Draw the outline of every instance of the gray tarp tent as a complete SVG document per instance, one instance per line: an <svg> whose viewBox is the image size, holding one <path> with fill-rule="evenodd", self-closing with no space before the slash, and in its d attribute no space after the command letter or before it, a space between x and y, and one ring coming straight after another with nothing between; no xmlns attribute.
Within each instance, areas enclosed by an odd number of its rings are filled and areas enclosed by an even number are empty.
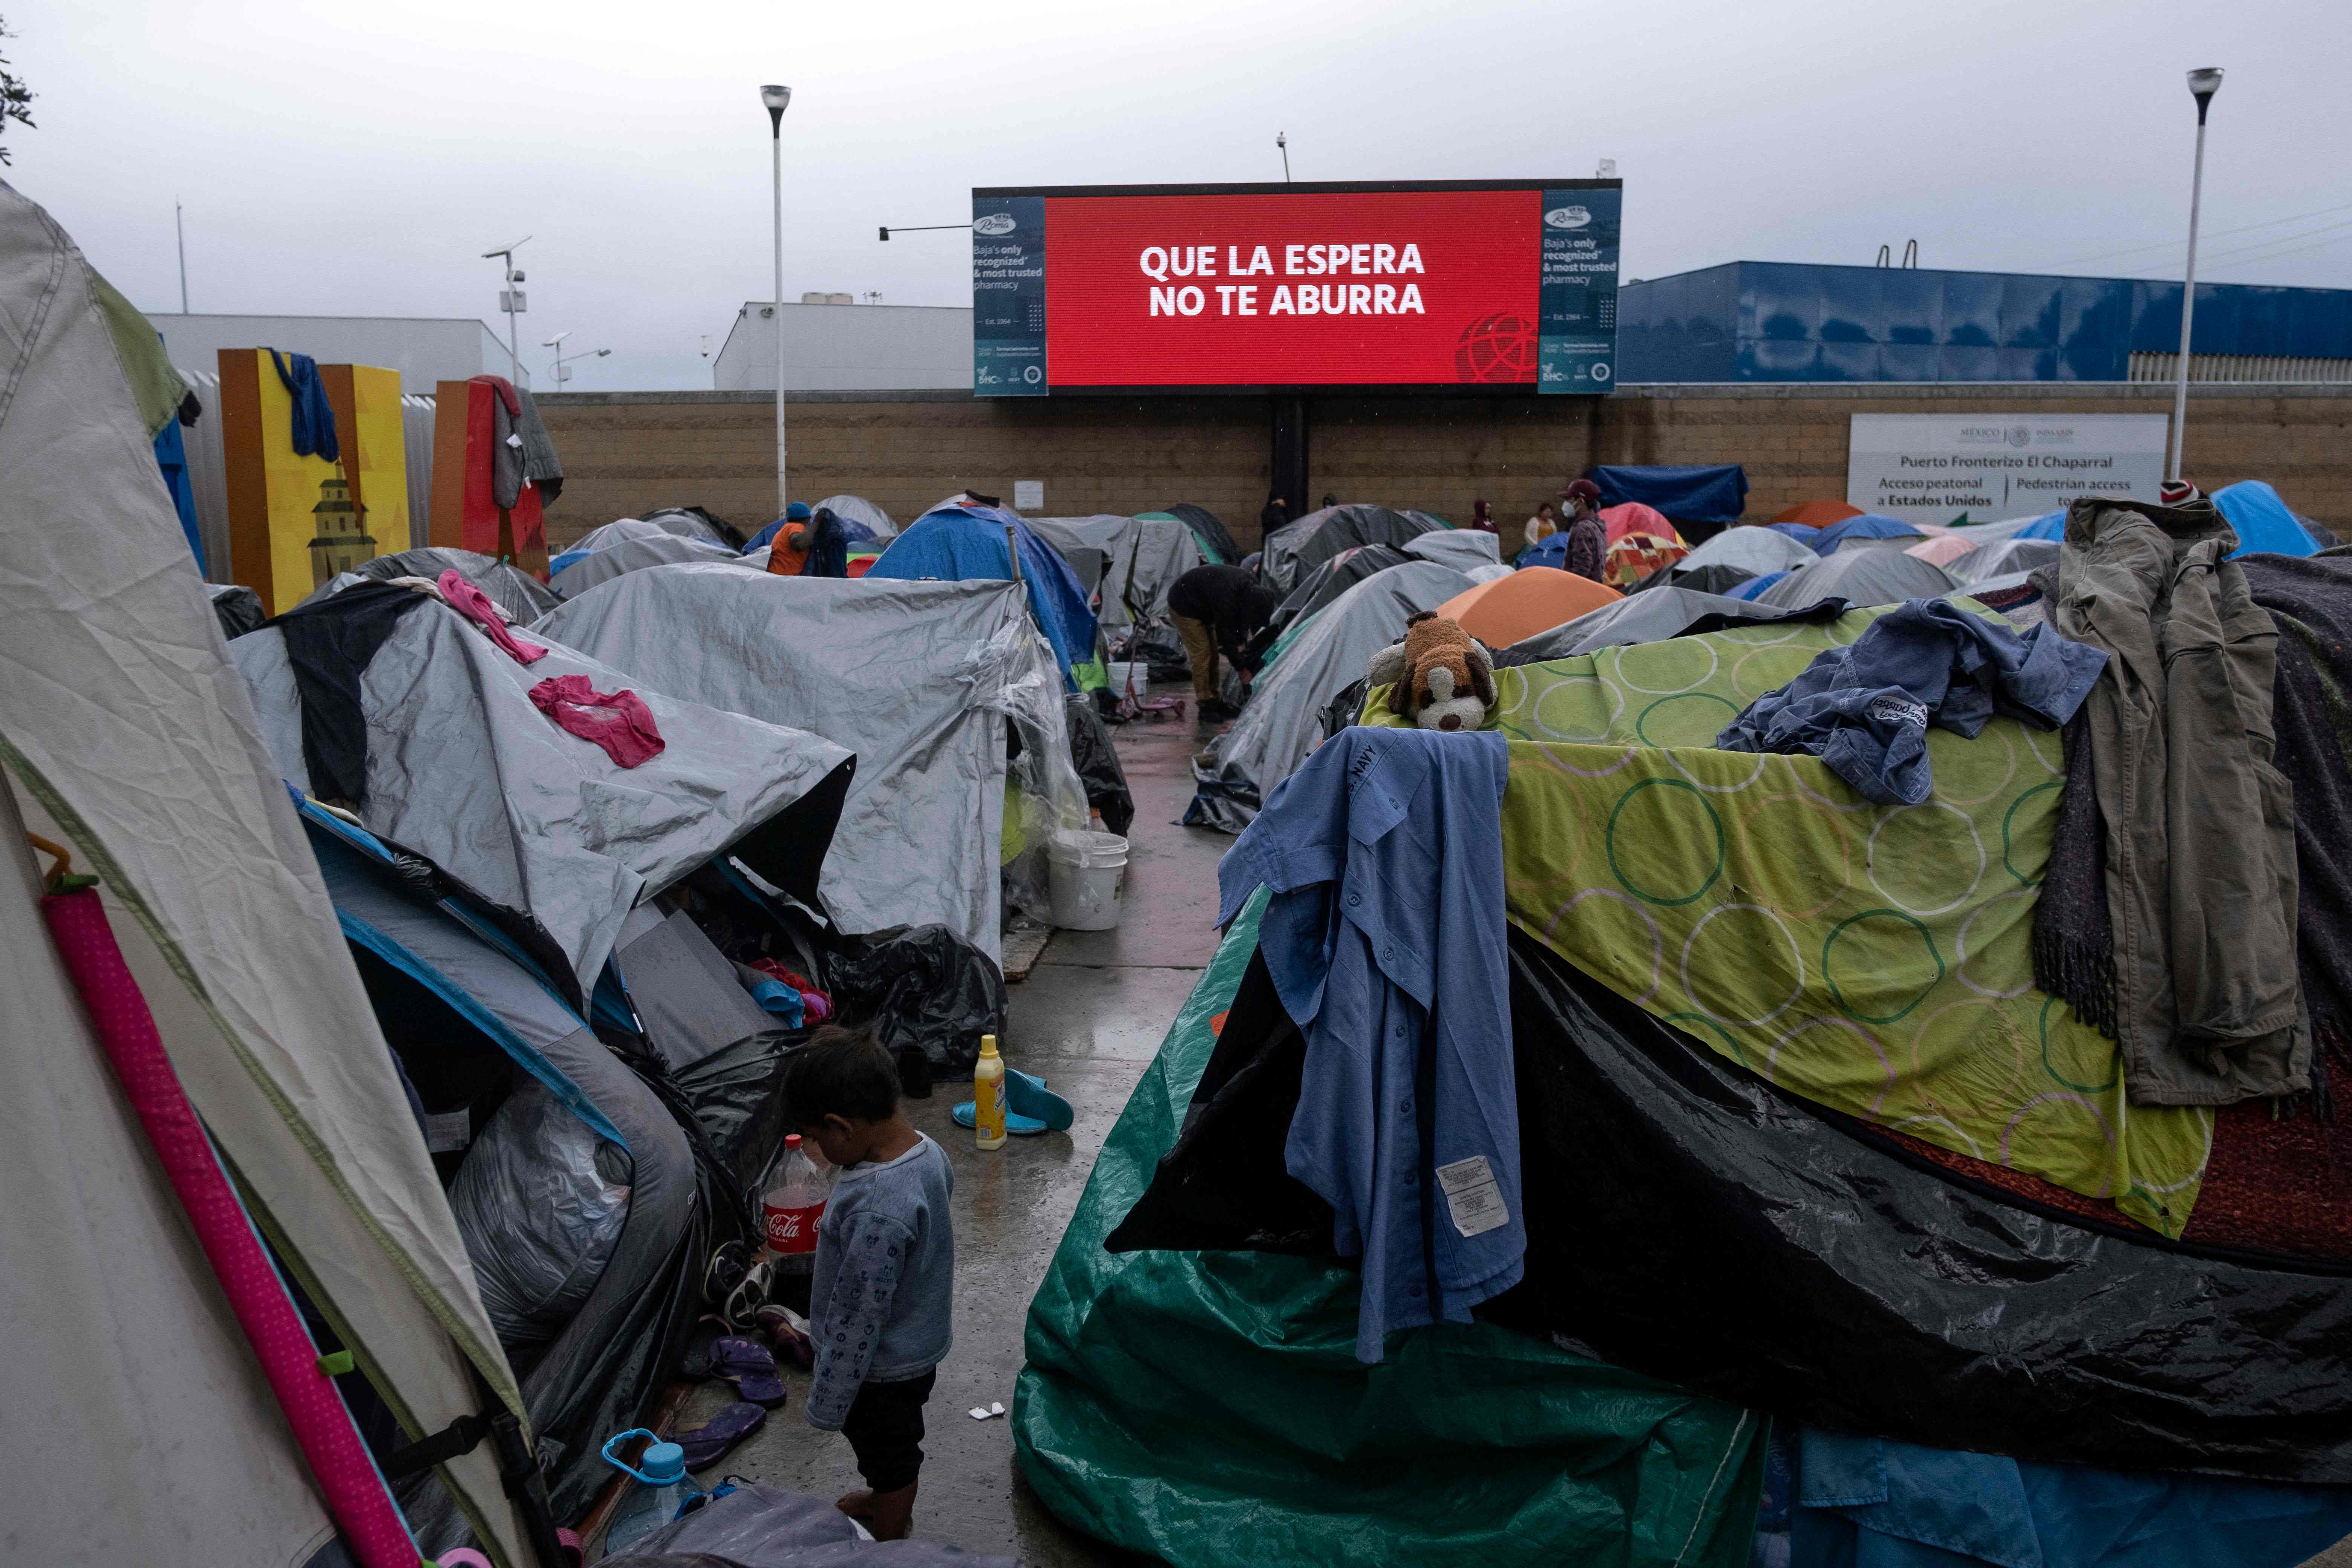
<svg viewBox="0 0 2352 1568"><path fill-rule="evenodd" d="M1608 647L1637 645L1675 637L1706 616L1721 615L1745 621L1769 621L1788 616L1791 612L1685 588L1663 587L1624 597L1569 622L1520 641L1498 654L1498 664L1517 665L1589 654Z"/></svg>
<svg viewBox="0 0 2352 1568"><path fill-rule="evenodd" d="M801 802L821 805L850 754L828 740L671 697L533 630L525 636L551 651L530 666L519 665L468 621L436 598L401 617L359 680L368 752L362 825L422 854L497 902L531 914L551 937L585 992L592 991L628 910ZM635 688L657 723L667 749L635 768L620 768L595 744L561 729L530 701L529 690L542 679L580 673L600 692ZM237 640L230 650L253 689L261 725L284 776L307 793L302 708L282 629L273 626ZM719 568L735 578L764 580L735 568Z"/></svg>
<svg viewBox="0 0 2352 1568"><path fill-rule="evenodd" d="M1058 667L1026 610L1025 589L1013 582L787 578L693 564L632 574L564 606L534 629L613 661L643 684L713 707L813 731L856 752L857 767L819 885L827 910L845 931L867 932L899 925L945 924L999 958L1006 718L1022 738L1022 757L1013 768L1033 849L1051 827L1087 822L1084 793L1072 766Z"/></svg>
<svg viewBox="0 0 2352 1568"><path fill-rule="evenodd" d="M1822 558L1810 546L1766 526L1731 526L1702 542L1669 570L1668 584L1684 574L1711 565L1731 566L1757 576L1799 569Z"/></svg>
<svg viewBox="0 0 2352 1568"><path fill-rule="evenodd" d="M551 576L550 585L563 599L575 598L596 585L629 573L657 565L710 562L742 569L761 569L750 567L735 548L719 542L664 533L656 536L614 539L573 560ZM614 524L595 531L601 534L620 525Z"/></svg>
<svg viewBox="0 0 2352 1568"><path fill-rule="evenodd" d="M1027 518L1030 527L1066 559L1073 550L1097 549L1108 558L1100 585L1098 623L1106 635L1132 627L1135 618L1129 606L1149 617L1165 617L1168 587L1181 574L1205 559L1189 527L1169 519L1142 519L1101 514L1077 518Z"/></svg>
<svg viewBox="0 0 2352 1568"><path fill-rule="evenodd" d="M1796 609L1832 597L1842 598L1857 607L1867 607L1946 595L1956 585L1951 577L1940 568L1895 547L1853 546L1794 571L1757 595L1753 602L1759 606Z"/></svg>
<svg viewBox="0 0 2352 1568"><path fill-rule="evenodd" d="M625 542L665 536L688 539L740 549L741 538L730 538L728 529L696 509L666 508L649 511L645 518L624 518L590 531L571 547L571 551L600 551Z"/></svg>
<svg viewBox="0 0 2352 1568"><path fill-rule="evenodd" d="M1500 563L1498 536L1482 530L1439 528L1407 541L1402 548L1407 554L1466 572L1481 565Z"/></svg>
<svg viewBox="0 0 2352 1568"><path fill-rule="evenodd" d="M116 1563L187 1560L296 1564L328 1539L325 1515L285 1421L104 1059L38 917L26 828L59 841L100 879L107 913L180 1080L270 1246L349 1345L412 1439L484 1410L475 1376L517 1414L523 1403L475 1289L472 1268L421 1138L404 1112L401 1087L311 856L154 467L152 443L176 386L151 327L119 303L47 213L0 184L0 1044L9 1090L0 1100L0 1142L11 1200L0 1208L0 1315L10 1353L0 1359L0 1400L30 1425L5 1500L12 1561ZM522 1563L521 1531L487 1443L439 1469L502 1563Z"/></svg>
<svg viewBox="0 0 2352 1568"><path fill-rule="evenodd" d="M1374 505L1349 503L1312 512L1266 536L1258 570L1261 577L1277 593L1287 594L1308 573L1344 550L1362 544L1381 543L1402 547L1409 541L1440 527L1435 521Z"/></svg>
<svg viewBox="0 0 2352 1568"><path fill-rule="evenodd" d="M812 510L830 510L843 519L858 523L869 530L879 542L886 543L896 536L899 530L894 520L878 505L864 498L845 494L829 497L815 503Z"/></svg>
<svg viewBox="0 0 2352 1568"><path fill-rule="evenodd" d="M1269 620L1269 627L1277 634L1323 608L1352 586L1376 574L1414 559L1399 547L1379 544L1351 547L1307 573L1284 597Z"/></svg>
<svg viewBox="0 0 2352 1568"><path fill-rule="evenodd" d="M2056 562L2063 548L2059 541L2012 539L1986 544L1945 564L1944 570L1958 584L1971 584L2035 570Z"/></svg>
<svg viewBox="0 0 2352 1568"><path fill-rule="evenodd" d="M1338 692L1364 676L1370 655L1402 637L1409 615L1436 607L1471 584L1461 572L1433 563L1416 561L1389 568L1357 584L1317 615L1259 678L1243 714L1194 766L1197 794L1183 820L1237 833L1253 818L1269 792L1300 765L1322 736L1322 710Z"/></svg>
<svg viewBox="0 0 2352 1568"><path fill-rule="evenodd" d="M527 625L562 602L551 587L511 564L485 554L447 547L428 546L370 559L305 597L303 604L326 596L352 579L383 581L408 575L436 581L444 570L456 570L500 606L516 625Z"/></svg>

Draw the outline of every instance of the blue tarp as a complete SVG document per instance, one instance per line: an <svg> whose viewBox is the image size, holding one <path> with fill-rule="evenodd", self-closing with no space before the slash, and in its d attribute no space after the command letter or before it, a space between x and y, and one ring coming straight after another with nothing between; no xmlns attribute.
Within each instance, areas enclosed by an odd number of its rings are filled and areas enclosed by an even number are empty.
<svg viewBox="0 0 2352 1568"><path fill-rule="evenodd" d="M152 443L162 477L172 499L201 574L209 575L189 479L184 439L177 417L172 418Z"/></svg>
<svg viewBox="0 0 2352 1568"><path fill-rule="evenodd" d="M1601 491L1603 507L1630 502L1646 504L1679 521L1731 523L1742 516L1748 487L1743 468L1738 465L1602 466L1591 468L1589 475Z"/></svg>
<svg viewBox="0 0 2352 1568"><path fill-rule="evenodd" d="M1794 1568L2295 1568L2352 1531L2352 1488L2280 1486L2032 1462L1835 1434L1802 1429L1793 1453L1776 1432L1774 1463L1768 1466L1767 1497L1759 1514L1759 1560L1777 1558ZM1786 1556L1768 1545L1784 1520Z"/></svg>
<svg viewBox="0 0 2352 1568"><path fill-rule="evenodd" d="M2305 557L2316 552L2316 545L2273 487L2263 480L2244 480L2212 492L2211 497L2240 537L2242 546L2232 556L2262 552Z"/></svg>
<svg viewBox="0 0 2352 1568"><path fill-rule="evenodd" d="M1513 563L1516 568L1533 566L1546 566L1557 569L1564 569L1569 530L1562 528L1531 546L1526 547L1515 559Z"/></svg>
<svg viewBox="0 0 2352 1568"><path fill-rule="evenodd" d="M1766 525L1773 531L1811 547L1816 547L1822 530L1810 525L1790 522L1777 522Z"/></svg>
<svg viewBox="0 0 2352 1568"><path fill-rule="evenodd" d="M1094 659L1097 624L1086 595L1067 563L1014 513L994 506L950 506L933 510L902 532L882 553L866 574L866 580L1007 580L1012 574L1003 530L1012 524L1019 541L1021 575L1027 587L1031 612L1048 641L1067 681L1072 665Z"/></svg>
<svg viewBox="0 0 2352 1568"><path fill-rule="evenodd" d="M1789 575L1789 572L1776 572L1754 578L1726 590L1725 596L1745 602L1752 602L1761 594Z"/></svg>
<svg viewBox="0 0 2352 1568"><path fill-rule="evenodd" d="M1807 542L1822 556L1832 554L1843 544L1854 539L1874 540L1924 537L1914 524L1880 514L1863 513L1821 529L1813 539Z"/></svg>
<svg viewBox="0 0 2352 1568"><path fill-rule="evenodd" d="M2062 540L2065 513L2063 510L2039 517L2011 535L2011 539L2051 541Z"/></svg>

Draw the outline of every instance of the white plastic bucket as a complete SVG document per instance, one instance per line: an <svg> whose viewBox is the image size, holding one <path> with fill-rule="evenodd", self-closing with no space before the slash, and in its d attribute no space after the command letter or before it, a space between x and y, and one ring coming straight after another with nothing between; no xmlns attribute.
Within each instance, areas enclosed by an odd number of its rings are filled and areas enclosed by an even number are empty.
<svg viewBox="0 0 2352 1568"><path fill-rule="evenodd" d="M1097 831L1065 829L1051 834L1046 846L1050 884L1050 912L1055 927L1074 930L1106 930L1118 925L1129 844L1123 837Z"/></svg>
<svg viewBox="0 0 2352 1568"><path fill-rule="evenodd" d="M1142 662L1118 661L1106 663L1107 684L1109 690L1116 695L1123 696L1129 693L1130 679L1136 694L1140 695L1149 682L1149 665Z"/></svg>

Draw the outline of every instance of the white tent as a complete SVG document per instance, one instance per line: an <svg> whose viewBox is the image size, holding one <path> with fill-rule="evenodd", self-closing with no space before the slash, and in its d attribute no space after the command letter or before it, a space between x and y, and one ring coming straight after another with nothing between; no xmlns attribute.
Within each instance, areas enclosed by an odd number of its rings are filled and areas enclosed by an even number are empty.
<svg viewBox="0 0 2352 1568"><path fill-rule="evenodd" d="M6 1187L0 1276L0 1398L23 1425L27 1461L7 1468L8 1558L26 1563L301 1562L326 1539L325 1517L299 1450L107 1067L36 913L26 829L58 841L101 879L106 910L174 1068L262 1234L349 1346L412 1440L483 1411L474 1378L520 1417L523 1404L477 1292L471 1267L422 1139L405 1113L400 1081L155 468L151 440L176 383L150 329L112 296L47 213L0 184L0 826L8 863L0 875L0 1049L12 1071L0 1116ZM498 1560L520 1564L522 1531L485 1443L439 1471Z"/></svg>

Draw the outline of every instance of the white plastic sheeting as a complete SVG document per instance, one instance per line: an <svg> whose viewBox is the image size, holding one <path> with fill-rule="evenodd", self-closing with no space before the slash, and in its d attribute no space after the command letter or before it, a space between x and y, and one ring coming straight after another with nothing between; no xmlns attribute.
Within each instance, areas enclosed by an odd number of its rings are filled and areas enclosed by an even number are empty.
<svg viewBox="0 0 2352 1568"><path fill-rule="evenodd" d="M1822 558L1806 544L1767 527L1748 525L1728 527L1697 545L1672 568L1668 580L1709 565L1722 565L1748 572L1756 576L1795 570Z"/></svg>
<svg viewBox="0 0 2352 1568"><path fill-rule="evenodd" d="M1027 612L1024 588L1009 581L887 581L765 576L721 566L682 565L633 574L558 610L534 629L611 661L646 686L717 708L810 731L856 752L858 765L818 887L830 913L845 931L942 922L998 959L1007 718L1023 742L1013 771L1024 813L1024 858L1034 858L1053 826L1085 826L1088 809L1072 763L1057 664Z"/></svg>
<svg viewBox="0 0 2352 1568"><path fill-rule="evenodd" d="M1843 598L1855 608L1867 607L1946 595L1957 584L1942 568L1895 548L1848 548L1792 572L1758 595L1753 602L1759 606L1796 609L1832 597Z"/></svg>
<svg viewBox="0 0 2352 1568"><path fill-rule="evenodd" d="M1300 765L1320 739L1323 710L1339 692L1364 676L1370 655L1402 637L1409 616L1436 607L1471 584L1464 573L1430 562L1412 562L1381 571L1354 585L1308 620L1294 643L1262 673L1240 718L1214 742L1212 763L1195 763L1195 776L1202 787L1186 818L1233 832L1241 831L1273 788Z"/></svg>
<svg viewBox="0 0 2352 1568"><path fill-rule="evenodd" d="M313 861L163 487L126 371L160 344L115 342L95 302L95 274L47 213L0 184L0 826L10 865L0 897L0 1055L11 1090L0 1107L0 1144L11 1198L0 1226L1 1401L31 1423L42 1477L65 1477L104 1507L67 1506L46 1493L10 1509L8 1556L26 1562L141 1563L186 1559L289 1563L322 1540L324 1521L299 1454L111 1077L35 910L25 827L71 847L78 869L98 873L111 924L182 1084L273 1245L418 1437L481 1409L474 1373L518 1414L523 1403L475 1288L473 1271ZM440 1471L507 1562L519 1562L520 1534L487 1444Z"/></svg>
<svg viewBox="0 0 2352 1568"><path fill-rule="evenodd" d="M579 1312L609 1260L628 1215L627 1155L614 1148L612 1175L600 1169L599 1146L611 1147L541 1085L526 1079L503 1100L467 1154L449 1190L449 1200L469 1241L482 1298L503 1342L511 1347L538 1344L553 1337Z"/></svg>
<svg viewBox="0 0 2352 1568"><path fill-rule="evenodd" d="M362 825L431 859L490 900L534 915L571 962L584 994L592 989L628 911L807 793L848 759L845 749L815 736L668 697L532 629L527 639L549 647L548 657L523 667L447 605L431 599L400 619L360 679L368 753ZM636 689L657 723L666 750L634 768L620 768L594 743L561 729L530 701L528 691L541 679L583 674L597 691ZM261 725L283 775L308 792L300 702L281 628L272 626L236 640L230 651L251 686ZM756 575L724 566L715 569L755 582Z"/></svg>

